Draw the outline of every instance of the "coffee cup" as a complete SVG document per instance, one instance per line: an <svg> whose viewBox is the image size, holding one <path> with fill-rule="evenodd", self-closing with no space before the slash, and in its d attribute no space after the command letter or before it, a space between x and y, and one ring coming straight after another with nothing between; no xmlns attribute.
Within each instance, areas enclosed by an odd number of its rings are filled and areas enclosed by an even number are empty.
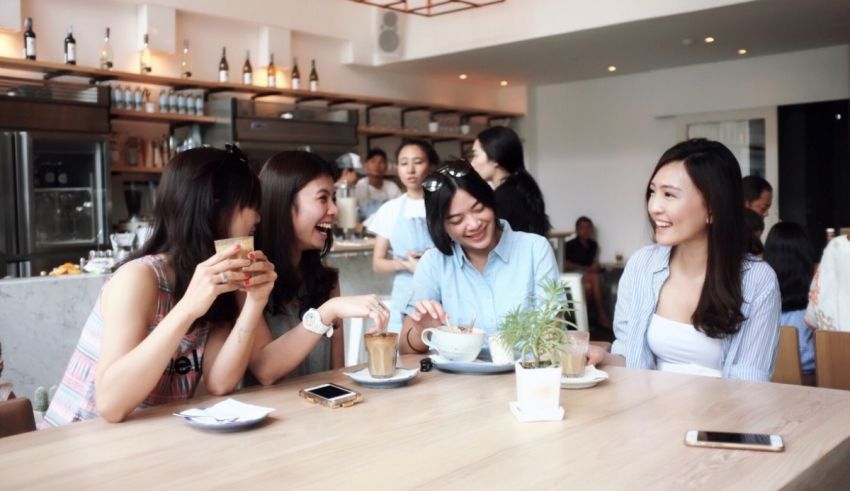
<svg viewBox="0 0 850 491"><path fill-rule="evenodd" d="M448 360L466 362L475 360L480 352L483 344L484 336L484 332L478 329L472 329L470 333L459 329L446 326L442 326L438 328L428 328L422 331L421 338L424 343L435 350L442 356Z"/></svg>
<svg viewBox="0 0 850 491"><path fill-rule="evenodd" d="M561 367L563 376L570 378L582 377L585 371L585 367L587 363L587 356L589 341L589 333L586 331L566 331L566 341L561 354Z"/></svg>
<svg viewBox="0 0 850 491"><path fill-rule="evenodd" d="M380 333L366 334L364 337L366 350L368 354L368 371L373 378L380 379L391 378L395 372L397 357L397 344L398 334L391 332L378 332Z"/></svg>
<svg viewBox="0 0 850 491"><path fill-rule="evenodd" d="M515 362L515 357L513 347L508 346L503 340L500 335L493 335L488 337L488 342L491 359L494 364L511 364Z"/></svg>
<svg viewBox="0 0 850 491"><path fill-rule="evenodd" d="M240 245L240 249L236 257L242 259L247 259L248 253L254 250L254 236L245 236L243 237L238 237L216 240L214 241L214 245L216 253L220 253L229 249L238 244Z"/></svg>

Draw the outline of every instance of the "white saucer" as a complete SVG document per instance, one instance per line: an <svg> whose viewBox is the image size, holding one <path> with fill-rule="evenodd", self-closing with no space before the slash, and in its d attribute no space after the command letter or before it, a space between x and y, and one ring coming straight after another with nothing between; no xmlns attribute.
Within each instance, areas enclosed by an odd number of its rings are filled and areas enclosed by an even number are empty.
<svg viewBox="0 0 850 491"><path fill-rule="evenodd" d="M173 415L183 418L191 426L207 430L224 431L230 431L249 428L266 419L274 409L245 403L232 399L228 399L208 407L187 409Z"/></svg>
<svg viewBox="0 0 850 491"><path fill-rule="evenodd" d="M401 386L406 384L417 376L419 369L396 368L394 375L389 378L380 379L372 377L367 367L355 372L342 372L347 376L359 384L367 387L378 388L391 388Z"/></svg>
<svg viewBox="0 0 850 491"><path fill-rule="evenodd" d="M563 419L564 415L564 408L560 405L556 410L531 412L522 410L516 401L511 401L509 404L509 408L518 421L523 422L554 421L559 421Z"/></svg>
<svg viewBox="0 0 850 491"><path fill-rule="evenodd" d="M592 365L586 367L584 375L581 377L561 377L561 387L565 389L582 389L592 387L609 378L609 376L607 372L597 369Z"/></svg>
<svg viewBox="0 0 850 491"><path fill-rule="evenodd" d="M512 361L508 363L499 364L479 359L471 361L451 361L438 354L432 354L430 357L434 366L442 371L465 374L494 374L510 372L514 371L516 364Z"/></svg>

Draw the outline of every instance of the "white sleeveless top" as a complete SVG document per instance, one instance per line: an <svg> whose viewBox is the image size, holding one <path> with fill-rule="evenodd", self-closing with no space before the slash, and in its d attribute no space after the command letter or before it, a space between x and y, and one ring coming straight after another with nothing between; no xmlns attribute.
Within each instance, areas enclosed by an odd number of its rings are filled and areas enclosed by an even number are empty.
<svg viewBox="0 0 850 491"><path fill-rule="evenodd" d="M720 339L714 339L695 329L693 325L670 320L653 314L647 333L647 343L655 356L658 370L716 377L721 377L722 344Z"/></svg>

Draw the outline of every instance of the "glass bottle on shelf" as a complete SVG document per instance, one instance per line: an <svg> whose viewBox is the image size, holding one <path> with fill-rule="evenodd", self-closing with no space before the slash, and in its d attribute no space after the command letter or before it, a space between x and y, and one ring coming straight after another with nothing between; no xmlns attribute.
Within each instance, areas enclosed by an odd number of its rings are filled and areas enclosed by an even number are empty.
<svg viewBox="0 0 850 491"><path fill-rule="evenodd" d="M144 74L148 74L152 72L152 64L151 53L149 47L149 35L145 32L143 40L143 48L141 51L139 61L140 59L140 73Z"/></svg>
<svg viewBox="0 0 850 491"><path fill-rule="evenodd" d="M191 78L192 74L192 70L189 49L189 40L184 40L181 58L180 73L182 78Z"/></svg>
<svg viewBox="0 0 850 491"><path fill-rule="evenodd" d="M246 85L253 85L253 73L252 66L250 62L250 50L246 50L246 56L245 61L242 68L242 83Z"/></svg>
<svg viewBox="0 0 850 491"><path fill-rule="evenodd" d="M178 93L176 98L177 104L177 112L180 114L186 114L186 104L185 95L181 92L179 93Z"/></svg>
<svg viewBox="0 0 850 491"><path fill-rule="evenodd" d="M110 29L108 26L105 31L105 35L102 47L100 51L99 58L100 69L112 70L114 65L113 60L113 51L110 38Z"/></svg>
<svg viewBox="0 0 850 491"><path fill-rule="evenodd" d="M221 83L225 83L229 82L229 66L226 57L226 47L222 47L222 53L219 64L218 71L218 81Z"/></svg>
<svg viewBox="0 0 850 491"><path fill-rule="evenodd" d="M67 35L64 40L64 60L66 64L72 65L76 65L76 41L73 35L73 25L69 25Z"/></svg>
<svg viewBox="0 0 850 491"><path fill-rule="evenodd" d="M117 84L112 87L112 104L114 109L123 109L124 105L123 98L123 90L119 84Z"/></svg>
<svg viewBox="0 0 850 491"><path fill-rule="evenodd" d="M314 92L319 90L319 79L316 68L315 61L314 58L311 62L311 71L309 76L310 88L310 92Z"/></svg>
<svg viewBox="0 0 850 491"><path fill-rule="evenodd" d="M143 108L143 93L140 87L137 86L133 91L133 95L134 109L137 111L141 111Z"/></svg>
<svg viewBox="0 0 850 491"><path fill-rule="evenodd" d="M274 54L270 53L269 63L267 70L267 86L273 88L277 86L276 81L276 68L274 64Z"/></svg>
<svg viewBox="0 0 850 491"><path fill-rule="evenodd" d="M158 102L159 100L159 112L168 112L169 110L168 95L165 89L162 89L160 92Z"/></svg>
<svg viewBox="0 0 850 491"><path fill-rule="evenodd" d="M173 113L177 112L177 96L173 89L170 89L168 93L168 112Z"/></svg>
<svg viewBox="0 0 850 491"><path fill-rule="evenodd" d="M27 17L25 21L25 30L23 34L24 40L24 58L30 60L36 60L36 34L32 28L33 24L33 21L31 17Z"/></svg>
<svg viewBox="0 0 850 491"><path fill-rule="evenodd" d="M126 110L130 110L134 109L134 97L133 92L131 86L128 85L124 87L123 94L124 107Z"/></svg>
<svg viewBox="0 0 850 491"><path fill-rule="evenodd" d="M301 89L301 78L296 57L293 57L293 67L291 75L291 88L297 90Z"/></svg>

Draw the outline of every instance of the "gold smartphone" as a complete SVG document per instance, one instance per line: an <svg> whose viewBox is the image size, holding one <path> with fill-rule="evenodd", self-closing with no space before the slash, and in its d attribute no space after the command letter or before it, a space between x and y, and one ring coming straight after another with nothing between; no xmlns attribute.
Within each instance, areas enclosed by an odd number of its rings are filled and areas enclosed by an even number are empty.
<svg viewBox="0 0 850 491"><path fill-rule="evenodd" d="M299 396L307 400L312 403L331 408L348 407L362 401L363 399L361 394L357 392L339 385L331 383L327 383L299 390Z"/></svg>
<svg viewBox="0 0 850 491"><path fill-rule="evenodd" d="M784 450L784 443L780 435L748 433L738 433L690 430L686 432L685 439L685 444L689 446L765 451L780 452Z"/></svg>

